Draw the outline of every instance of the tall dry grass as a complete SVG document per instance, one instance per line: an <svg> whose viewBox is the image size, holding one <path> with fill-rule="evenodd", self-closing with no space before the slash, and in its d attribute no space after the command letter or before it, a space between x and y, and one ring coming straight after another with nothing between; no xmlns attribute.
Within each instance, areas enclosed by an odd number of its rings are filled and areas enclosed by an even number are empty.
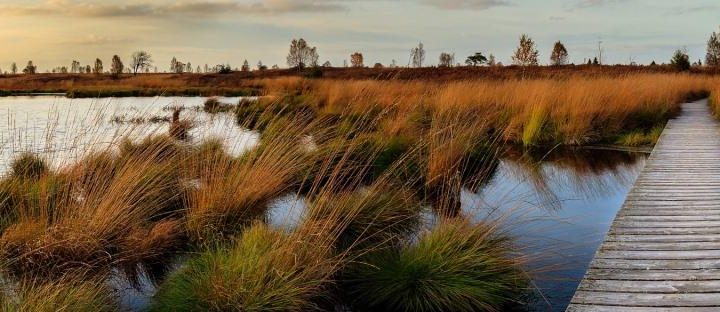
<svg viewBox="0 0 720 312"><path fill-rule="evenodd" d="M704 96L717 82L717 77L682 74L634 74L620 77L585 77L578 75L559 79L505 80L472 79L439 83L431 81L383 81L309 80L302 83L294 79L297 88L293 91L311 99L306 101L318 115L345 114L364 114L375 111L388 112L379 126L379 130L389 135L414 134L422 130L423 115L449 107L464 108L468 113L465 117L469 119L487 119L489 127L494 128L505 141L524 145L563 144L578 145L601 142L614 142L619 135L639 129L649 130L665 121L678 111L680 102ZM266 81L264 85L268 93L287 93L288 78Z"/></svg>

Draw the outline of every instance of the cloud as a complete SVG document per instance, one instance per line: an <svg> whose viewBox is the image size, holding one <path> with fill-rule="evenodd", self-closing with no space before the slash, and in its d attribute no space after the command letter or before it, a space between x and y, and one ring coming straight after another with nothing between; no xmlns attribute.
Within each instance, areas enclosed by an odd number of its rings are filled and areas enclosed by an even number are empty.
<svg viewBox="0 0 720 312"><path fill-rule="evenodd" d="M577 1L570 6L570 8L580 9L585 8L602 6L603 5L621 2L627 1L629 0L580 0L582 1Z"/></svg>
<svg viewBox="0 0 720 312"><path fill-rule="evenodd" d="M717 10L719 6L715 5L707 5L703 6L680 7L679 7L672 9L667 13L670 15L680 15L696 13L703 12L712 12Z"/></svg>
<svg viewBox="0 0 720 312"><path fill-rule="evenodd" d="M507 5L508 3L502 0L421 0L422 3L443 9L458 10L466 9L479 10L483 10L488 9L495 6Z"/></svg>
<svg viewBox="0 0 720 312"><path fill-rule="evenodd" d="M321 12L342 11L348 9L341 3L348 1L332 0L258 0L248 3L241 3L236 1L222 0L183 0L172 3L155 3L148 1L147 3L117 4L102 2L83 2L76 0L48 0L41 4L33 5L0 5L0 13L12 15L58 15L88 17L116 17L173 16L200 16L230 14L281 14L299 12Z"/></svg>
<svg viewBox="0 0 720 312"><path fill-rule="evenodd" d="M133 40L126 38L112 38L101 36L94 34L90 34L85 37L61 42L62 44L71 45L91 45L95 46L98 45L102 45L123 44L132 42Z"/></svg>

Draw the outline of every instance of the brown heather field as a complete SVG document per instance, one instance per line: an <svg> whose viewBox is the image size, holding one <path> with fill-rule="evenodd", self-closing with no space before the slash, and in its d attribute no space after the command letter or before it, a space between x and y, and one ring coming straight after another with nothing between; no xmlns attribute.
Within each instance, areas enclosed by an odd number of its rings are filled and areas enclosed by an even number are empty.
<svg viewBox="0 0 720 312"><path fill-rule="evenodd" d="M51 74L41 73L33 75L0 75L0 90L6 94L10 92L63 92L76 91L85 96L108 95L112 95L113 91L120 95L124 92L131 95L130 91L143 91L147 94L185 94L221 95L225 93L255 92L261 89L262 85L257 84L257 80L318 75L310 70L300 71L293 69L263 70L262 71L234 72L227 74L187 74L157 73L133 75L123 74L116 77L109 75L81 74ZM375 80L423 80L441 82L464 80L565 79L580 76L588 78L609 77L619 77L638 74L672 74L678 72L670 66L632 66L620 65L614 66L572 65L570 66L544 66L523 68L518 66L495 67L413 68L322 68L322 77L330 79ZM720 71L714 68L704 67L694 67L688 72L694 75L718 75Z"/></svg>

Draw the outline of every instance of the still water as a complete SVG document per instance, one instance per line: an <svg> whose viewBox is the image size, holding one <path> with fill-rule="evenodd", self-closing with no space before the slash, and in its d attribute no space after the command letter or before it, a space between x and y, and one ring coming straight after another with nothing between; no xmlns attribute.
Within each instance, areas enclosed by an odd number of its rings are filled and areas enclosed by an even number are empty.
<svg viewBox="0 0 720 312"><path fill-rule="evenodd" d="M517 239L519 252L529 255L528 268L534 276L533 285L537 294L527 299L529 311L564 311L571 299L588 266L635 180L644 166L648 154L605 150L581 149L563 149L536 156L509 151L500 159L500 164L492 174L492 178L476 192L465 189L461 195L463 213L478 220L500 220L510 234ZM279 227L291 227L301 220L305 206L304 200L293 195L286 195L275 201L269 212L269 223Z"/></svg>
<svg viewBox="0 0 720 312"><path fill-rule="evenodd" d="M540 294L529 299L533 311L564 311L594 254L645 162L646 154L592 149L565 149L538 155L531 155L510 151L505 153L490 180L476 191L464 190L461 200L464 213L480 220L484 218L502 219L509 232L517 238L520 251L530 256L529 267L535 277L534 284ZM230 153L237 155L256 144L259 138L258 133L238 127L232 115L226 114L209 115L199 109L207 98L199 97L112 98L104 99L72 99L45 96L41 97L12 97L0 98L0 174L4 172L13 156L19 151L30 151L45 155L55 167L71 162L90 150L112 148L119 137L141 138L150 134L167 132L167 123L134 123L129 121L140 118L166 118L170 116L172 107L185 107L181 118L193 120L195 127L190 134L193 141L200 141L211 137L221 139ZM269 222L278 225L293 224L301 219L304 206L303 199L288 195L275 200L269 212ZM147 304L153 290L149 284L143 293L119 286L125 306L131 309L138 309ZM218 98L221 102L236 104L241 98Z"/></svg>
<svg viewBox="0 0 720 312"><path fill-rule="evenodd" d="M564 311L596 251L603 239L632 185L644 166L648 154L584 149L554 151L541 157L534 157L515 155L505 157L489 183L476 193L466 192L463 196L463 208L468 214L486 218L488 213L502 219L512 234L518 239L523 252L529 254L530 268L535 276L534 285L540 294L531 299L531 309L535 311Z"/></svg>
<svg viewBox="0 0 720 312"><path fill-rule="evenodd" d="M59 96L23 96L19 97L0 97L0 173L4 173L9 162L17 152L28 151L44 155L55 168L81 157L90 150L99 150L111 148L123 137L138 139L154 134L167 133L168 122L136 122L142 120L170 118L173 108L180 107L185 109L180 118L192 120L194 127L189 133L192 140L196 142L209 138L221 139L231 154L239 154L256 143L259 137L257 133L243 129L237 125L233 116L229 114L206 114L200 109L207 98L201 97L144 97L88 99L70 99ZM241 98L237 97L219 97L220 103L237 104Z"/></svg>

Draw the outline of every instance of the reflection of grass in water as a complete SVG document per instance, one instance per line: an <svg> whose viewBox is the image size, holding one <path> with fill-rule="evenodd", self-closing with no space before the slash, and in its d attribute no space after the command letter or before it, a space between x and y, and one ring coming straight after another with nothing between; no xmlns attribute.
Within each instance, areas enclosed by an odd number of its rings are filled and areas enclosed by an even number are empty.
<svg viewBox="0 0 720 312"><path fill-rule="evenodd" d="M517 177L521 181L526 181L532 185L537 196L541 198L540 205L552 210L560 208L561 201L548 184L560 185L566 190L571 190L577 195L577 199L588 198L586 199L601 198L607 194L621 190L632 184L636 175L636 170L626 170L625 168L635 166L643 156L639 153L574 148L570 149L560 148L546 153L534 152L519 152L507 149L504 154L503 161Z"/></svg>
<svg viewBox="0 0 720 312"><path fill-rule="evenodd" d="M553 151L533 153L522 151L506 150L498 174L493 180L491 188L478 194L465 193L465 209L468 213L484 215L489 208L494 210L490 215L506 219L505 226L522 240L526 255L533 260L528 263L536 280L546 287L554 282L567 284L569 288L548 289L552 301L548 302L541 296L533 300L533 306L543 311L552 302L556 308L562 305L568 292L574 291L574 278L568 277L569 272L575 274L586 266L594 250L596 240L601 240L605 230L599 225L585 226L586 222L575 218L587 218L589 214L598 213L590 208L602 210L617 208L606 204L595 207L588 206L573 212L579 214L569 216L559 209L566 206L568 200L592 201L610 197L617 198L617 194L628 189L642 166L643 154L601 150L575 149L558 149ZM577 221L581 222L582 230L576 232L572 225ZM597 237L589 233L598 228ZM563 228L569 233L560 233Z"/></svg>

